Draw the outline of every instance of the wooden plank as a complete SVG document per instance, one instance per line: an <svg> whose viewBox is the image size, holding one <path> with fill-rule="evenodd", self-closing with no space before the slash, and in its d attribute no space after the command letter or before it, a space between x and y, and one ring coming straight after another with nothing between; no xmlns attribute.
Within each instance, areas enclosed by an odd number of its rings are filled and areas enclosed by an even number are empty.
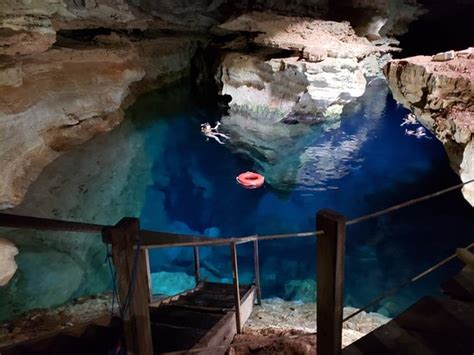
<svg viewBox="0 0 474 355"><path fill-rule="evenodd" d="M128 300L128 306L123 315L122 313L127 350L129 355L153 355L153 350L150 323L148 301L149 294L148 285L146 278L146 262L140 250L136 251L136 244L140 237L139 232L139 224L138 219L126 218L120 221L116 226L104 229L104 233L112 241L112 250L113 260L117 274L119 297L123 306Z"/></svg>
<svg viewBox="0 0 474 355"><path fill-rule="evenodd" d="M148 299L148 303L151 303L153 300L153 287L152 283L150 267L149 252L147 249L141 249L140 254L141 252L140 258L144 259L145 261L146 274L146 278L148 286L148 295L149 295Z"/></svg>
<svg viewBox="0 0 474 355"><path fill-rule="evenodd" d="M212 328L208 332L192 349L196 351L195 353L204 355L222 355L227 353L227 349L231 344L236 333L237 333L235 316L235 312L229 312ZM248 319L252 311L256 295L256 287L251 287L244 295L241 300L241 320L243 325ZM197 351L199 349L203 349L201 351ZM208 348L213 348L215 349L206 349Z"/></svg>
<svg viewBox="0 0 474 355"><path fill-rule="evenodd" d="M317 230L322 230L324 233L318 237L317 242L317 354L332 355L341 354L342 342L343 291L344 283L345 226L346 221L345 217L333 211L327 210L321 210L316 215Z"/></svg>
<svg viewBox="0 0 474 355"><path fill-rule="evenodd" d="M454 298L471 302L474 302L474 271L469 270L468 268L464 268L461 272L441 285L443 292Z"/></svg>
<svg viewBox="0 0 474 355"><path fill-rule="evenodd" d="M199 249L196 245L193 249L194 255L194 262L195 276L195 280L197 286L201 281L200 266L200 258Z"/></svg>
<svg viewBox="0 0 474 355"><path fill-rule="evenodd" d="M238 335L242 333L241 312L240 288L239 283L238 264L236 244L232 243L230 247L231 251L232 268L233 282L234 288L235 310L236 327Z"/></svg>
<svg viewBox="0 0 474 355"><path fill-rule="evenodd" d="M432 355L437 354L422 343L408 332L393 321L392 321L370 333L343 349L342 354L345 355L389 355L393 354L400 355L408 354L413 355Z"/></svg>
<svg viewBox="0 0 474 355"><path fill-rule="evenodd" d="M257 304L261 306L262 302L261 289L260 282L260 278L259 257L259 244L258 240L254 240L254 268L256 292L257 300Z"/></svg>
<svg viewBox="0 0 474 355"><path fill-rule="evenodd" d="M424 297L393 320L395 323L407 331L421 343L430 348L434 353L449 354L472 354L474 351L474 344L472 340L473 331L467 326L465 322L459 319L445 309L444 305L432 297ZM471 315L473 315L472 308Z"/></svg>
<svg viewBox="0 0 474 355"><path fill-rule="evenodd" d="M170 233L159 232L143 230L141 231L142 241L142 247L147 248L157 248L178 247L206 245L217 245L224 246L230 244L230 241L228 239L220 238L215 238L201 237L186 235L182 235Z"/></svg>
<svg viewBox="0 0 474 355"><path fill-rule="evenodd" d="M30 229L56 231L64 231L88 233L100 233L105 226L103 225L91 224L69 221L64 221L52 219L34 217L0 213L0 227Z"/></svg>

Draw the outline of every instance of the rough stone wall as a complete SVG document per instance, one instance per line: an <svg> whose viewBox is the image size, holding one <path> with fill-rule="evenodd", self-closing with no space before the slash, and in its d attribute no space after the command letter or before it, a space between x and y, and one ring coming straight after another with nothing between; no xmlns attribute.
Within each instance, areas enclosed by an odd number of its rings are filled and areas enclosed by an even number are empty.
<svg viewBox="0 0 474 355"><path fill-rule="evenodd" d="M470 48L464 51L438 56L438 58L445 58L449 60L442 61L434 60L429 56L417 56L389 62L384 69L390 88L395 99L413 112L419 121L432 132L442 142L449 157L452 167L465 182L474 179L474 145L473 141L474 125L474 49ZM469 202L474 206L474 184L470 184L463 189L464 195Z"/></svg>
<svg viewBox="0 0 474 355"><path fill-rule="evenodd" d="M12 207L20 202L28 187L37 177L44 167L71 146L85 141L98 133L109 130L118 124L123 119L123 110L130 101L130 87L134 84L139 91L163 85L178 79L187 74L196 43L195 39L179 37L139 41L136 45L131 42L55 48L39 54L24 56L4 62L0 69L0 160L3 170L0 180L0 208Z"/></svg>

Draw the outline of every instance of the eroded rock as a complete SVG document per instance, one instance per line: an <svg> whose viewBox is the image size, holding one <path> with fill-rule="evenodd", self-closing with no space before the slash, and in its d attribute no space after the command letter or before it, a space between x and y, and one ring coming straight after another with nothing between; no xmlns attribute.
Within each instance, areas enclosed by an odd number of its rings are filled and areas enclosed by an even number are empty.
<svg viewBox="0 0 474 355"><path fill-rule="evenodd" d="M116 126L123 118L123 110L131 101L131 94L162 86L181 78L189 73L190 61L196 47L196 39L182 37L144 40L137 43L127 42L98 47L81 45L65 48L52 49L44 53L24 57L19 61L6 60L0 67L0 95L2 103L0 107L0 160L3 170L0 180L0 208L8 208L16 205L20 202L28 187L37 177L44 167L71 146L85 141L98 133L107 131Z"/></svg>
<svg viewBox="0 0 474 355"><path fill-rule="evenodd" d="M15 257L18 253L18 250L15 245L6 239L0 238L0 287L6 285L11 279L15 273L17 269L17 265L15 261Z"/></svg>
<svg viewBox="0 0 474 355"><path fill-rule="evenodd" d="M473 98L474 76L474 49L470 48L464 51L455 52L453 60L445 61L434 61L428 56L418 56L389 62L384 69L391 90L395 99L413 112L424 126L431 130L443 144L450 159L451 165L464 182L474 179L474 145L473 141L474 125L474 102ZM474 183L464 186L463 193L467 200L474 206Z"/></svg>
<svg viewBox="0 0 474 355"><path fill-rule="evenodd" d="M391 58L389 52L396 49L390 44L397 43L386 40L375 45L365 38L357 36L349 23L317 20L306 18L281 16L268 12L264 13L252 12L218 26L221 30L253 33L251 42L263 48L256 53L230 52L222 58L219 80L222 85L221 94L228 95L232 98L230 106L234 112L243 112L261 121L273 123L282 121L288 123L318 123L340 117L345 105L362 96L366 87L366 77L380 77L382 66Z"/></svg>

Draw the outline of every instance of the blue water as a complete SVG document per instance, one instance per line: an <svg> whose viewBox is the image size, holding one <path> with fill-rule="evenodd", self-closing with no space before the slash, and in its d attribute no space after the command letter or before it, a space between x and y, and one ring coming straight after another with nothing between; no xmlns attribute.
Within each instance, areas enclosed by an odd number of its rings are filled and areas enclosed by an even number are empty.
<svg viewBox="0 0 474 355"><path fill-rule="evenodd" d="M452 171L442 145L435 139L419 139L405 135L400 123L408 111L396 104L383 83L371 87L355 105L347 107L340 123L313 126L303 135L287 139L273 159L266 159L258 147L240 140L239 136L230 131L232 142L225 145L205 140L199 130L200 123L219 121L220 115L214 105L198 103L185 85L144 95L127 111L128 118L145 138L145 152L153 161L153 183L147 188L146 199L140 217L142 229L218 237L309 231L315 228L315 214L321 208L332 208L351 219L459 183L459 179ZM472 241L474 225L473 210L458 191L348 228L346 252L346 305L361 306L384 291L396 285ZM314 294L316 243L313 239L272 241L261 243L260 250L263 296L310 301ZM395 314L423 295L437 292L439 284L460 267L453 263L374 308L389 315ZM151 252L152 272L163 271L193 273L191 249L181 249ZM202 248L204 278L231 281L229 252L226 247ZM248 170L271 174L279 165L281 170L290 172L283 182L277 179L284 174L267 177L273 182L255 190L247 190L235 183L235 176ZM253 277L253 255L250 246L240 246L239 263L242 282L250 282Z"/></svg>

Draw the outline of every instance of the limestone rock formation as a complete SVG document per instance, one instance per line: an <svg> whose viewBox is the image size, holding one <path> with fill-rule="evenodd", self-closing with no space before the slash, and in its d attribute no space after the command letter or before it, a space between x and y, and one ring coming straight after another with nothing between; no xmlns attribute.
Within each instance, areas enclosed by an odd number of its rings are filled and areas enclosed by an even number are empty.
<svg viewBox="0 0 474 355"><path fill-rule="evenodd" d="M474 77L474 47L466 50L455 52L453 59L446 61L437 61L428 56L419 56L390 61L384 69L391 90L395 99L413 112L421 123L436 135L439 140L443 143L453 168L465 182L474 179L474 101L473 97ZM474 183L464 186L463 193L467 200L474 206Z"/></svg>
<svg viewBox="0 0 474 355"><path fill-rule="evenodd" d="M134 92L164 85L180 78L189 72L190 61L196 46L196 41L188 38L163 38L107 45L73 45L50 50L41 54L25 56L18 60L4 60L0 68L0 159L3 169L0 181L0 208L12 207L20 202L29 185L34 181L44 167L70 146L83 142L99 132L108 131L123 119L123 110L130 101L131 87L134 82Z"/></svg>
<svg viewBox="0 0 474 355"><path fill-rule="evenodd" d="M319 122L333 118L338 118L342 112L344 105L363 95L366 85L365 73L375 77L382 67L377 60L396 48L386 44L376 46L364 38L357 36L349 24L336 22L282 16L271 13L253 13L243 15L220 26L219 30L246 32L254 34L251 43L268 49L255 53L228 53L222 61L220 80L222 84L221 94L232 97L230 105L235 111L253 112L255 116L265 115L273 123L284 119L288 122Z"/></svg>
<svg viewBox="0 0 474 355"><path fill-rule="evenodd" d="M18 249L16 248L14 244L5 239L0 238L0 287L6 285L11 279L15 273L17 269L17 265L15 261L15 257L18 253Z"/></svg>

